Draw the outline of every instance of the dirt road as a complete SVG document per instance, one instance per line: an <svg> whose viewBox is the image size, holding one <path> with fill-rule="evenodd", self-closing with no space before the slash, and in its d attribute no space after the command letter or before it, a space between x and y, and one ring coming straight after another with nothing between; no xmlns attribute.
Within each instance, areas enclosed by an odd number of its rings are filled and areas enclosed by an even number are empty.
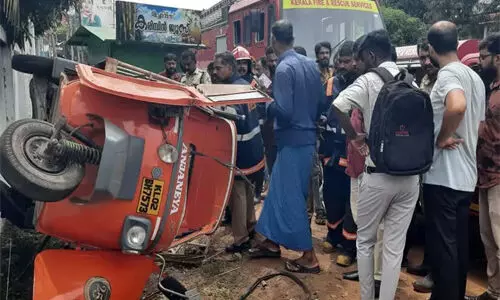
<svg viewBox="0 0 500 300"><path fill-rule="evenodd" d="M170 269L171 274L182 282L189 288L196 287L201 293L202 299L237 299L261 276L284 270L283 261L270 259L258 260L250 260L244 257L240 258L224 254L217 257L218 260L195 269ZM326 234L326 227L313 224L314 247L317 251L322 271L319 275L297 275L310 289L316 299L326 300L333 299L359 299L359 283L342 280L342 272L355 269L355 265L347 269L337 266L334 262L337 254L325 254L321 252L320 247L321 240ZM281 277L268 280L265 287L259 286L249 299L281 299L286 300L297 299L304 299L304 294L300 288L289 279ZM396 299L407 300L424 300L429 298L429 294L419 294L413 291L412 283L417 277L402 272L400 278ZM220 250L231 242L230 230L222 228L214 235L212 245L215 251ZM472 294L479 294L483 292L485 287L484 278L471 275L468 281L468 292ZM421 251L411 251L410 260L418 263L421 259ZM300 255L291 251L283 251L285 258L295 258Z"/></svg>

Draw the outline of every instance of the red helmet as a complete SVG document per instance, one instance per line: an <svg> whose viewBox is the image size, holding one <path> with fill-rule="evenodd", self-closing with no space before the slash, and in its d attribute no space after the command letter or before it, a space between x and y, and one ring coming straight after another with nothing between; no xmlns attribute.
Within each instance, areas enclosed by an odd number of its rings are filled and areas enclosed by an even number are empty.
<svg viewBox="0 0 500 300"><path fill-rule="evenodd" d="M239 46L238 46L234 49L233 49L232 53L236 60L251 60L251 57L249 51L243 47Z"/></svg>

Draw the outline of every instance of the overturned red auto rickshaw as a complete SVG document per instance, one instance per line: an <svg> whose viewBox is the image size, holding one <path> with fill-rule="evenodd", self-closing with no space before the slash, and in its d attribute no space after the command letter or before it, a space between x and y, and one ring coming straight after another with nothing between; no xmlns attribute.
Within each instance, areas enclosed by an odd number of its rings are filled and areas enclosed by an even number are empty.
<svg viewBox="0 0 500 300"><path fill-rule="evenodd" d="M178 84L163 77L143 71L143 79L117 74L116 67L128 65L109 59L104 69L59 59L55 60L52 71L53 76L59 78L59 93L53 106L50 121L25 119L14 122L3 132L0 141L0 171L10 186L26 197L36 201L35 224L37 231L73 243L73 249L46 250L37 255L35 260L33 300L64 299L140 299L149 276L160 269L155 261L156 254L201 235L214 232L222 216L236 171L234 167L236 155L236 129L233 121L243 117L217 109L227 105L270 101L267 95L249 86L227 85L204 85L189 87Z"/></svg>

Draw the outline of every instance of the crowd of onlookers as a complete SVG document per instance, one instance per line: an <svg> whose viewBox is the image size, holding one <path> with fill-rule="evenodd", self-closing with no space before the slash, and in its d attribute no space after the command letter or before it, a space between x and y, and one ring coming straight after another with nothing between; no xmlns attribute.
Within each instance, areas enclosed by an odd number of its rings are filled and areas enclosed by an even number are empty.
<svg viewBox="0 0 500 300"><path fill-rule="evenodd" d="M290 272L319 273L320 268L312 243L310 224L314 212L316 224L326 224L328 231L321 249L328 253L337 251L336 264L347 267L357 262L357 270L344 273L344 279L360 281L361 299L394 299L402 266L408 267L408 272L423 276L414 283L415 291L432 292L430 299L456 300L469 299L500 299L500 34L492 34L479 44L480 75L461 63L457 55L458 33L454 23L440 21L431 27L425 40L418 45L418 54L424 75L418 88L410 73L396 65L396 53L386 30L373 31L354 41L344 41L333 55L330 43L322 41L315 46L316 61L309 59L303 47L294 46L293 25L283 20L272 25L272 43L265 56L255 60L246 49L239 46L231 52L218 53L206 71L197 69L194 51L185 51L179 60L185 75L177 74L175 55L166 55L163 75L188 85L207 83L222 84L250 84L270 95L274 101L257 105L236 105L232 108L246 117L236 123L238 133L237 176L234 181L228 212L235 242L225 249L229 252L245 252L252 258L280 258L280 247L303 252L299 259L285 261L285 268ZM479 190L480 226L487 259L488 290L479 296L466 296L469 206L476 189ZM425 256L421 264L408 266L408 251L411 245L405 240L417 207L425 214ZM259 219L255 219L254 198L266 198Z"/></svg>

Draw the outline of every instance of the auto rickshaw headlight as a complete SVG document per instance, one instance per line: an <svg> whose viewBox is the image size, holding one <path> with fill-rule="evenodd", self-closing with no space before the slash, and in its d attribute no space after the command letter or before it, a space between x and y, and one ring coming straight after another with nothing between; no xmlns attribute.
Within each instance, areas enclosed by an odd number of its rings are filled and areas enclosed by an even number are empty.
<svg viewBox="0 0 500 300"><path fill-rule="evenodd" d="M127 242L130 246L134 246L135 247L140 248L141 246L144 242L146 238L146 231L143 227L139 226L135 226L131 227L127 233Z"/></svg>
<svg viewBox="0 0 500 300"><path fill-rule="evenodd" d="M177 161L178 157L178 153L177 149L173 146L169 144L163 144L159 146L158 151L158 155L161 160L166 163L174 163Z"/></svg>
<svg viewBox="0 0 500 300"><path fill-rule="evenodd" d="M147 245L148 237L150 236L151 226L151 221L146 218L134 216L127 216L124 223L122 230L121 245L122 251L126 253L137 254L146 249Z"/></svg>

